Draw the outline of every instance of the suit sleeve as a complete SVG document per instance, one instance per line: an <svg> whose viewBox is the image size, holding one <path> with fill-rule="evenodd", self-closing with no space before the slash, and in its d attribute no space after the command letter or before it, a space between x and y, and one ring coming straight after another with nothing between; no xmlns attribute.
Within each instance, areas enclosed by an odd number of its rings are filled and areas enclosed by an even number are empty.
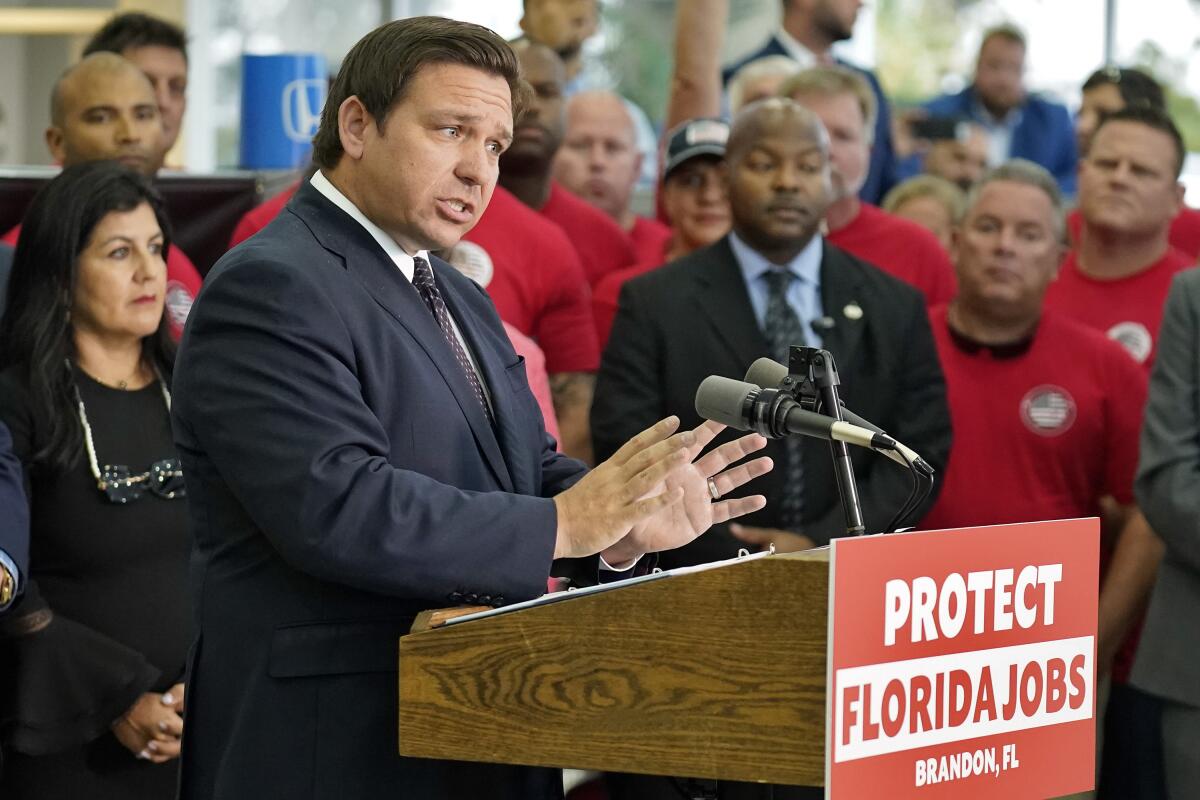
<svg viewBox="0 0 1200 800"><path fill-rule="evenodd" d="M944 470L951 445L951 428L943 375L929 323L918 296L908 302L906 330L896 344L895 357L901 360L895 394L897 401L893 418L884 424L889 434L924 457L936 470L934 487L929 498L904 524L915 525L934 503L941 485L937 474ZM858 487L867 533L881 532L912 491L912 478L909 471L874 453L864 452L859 457L875 460L866 479L859 478ZM845 532L844 517L840 503L835 503L829 513L807 526L806 532L818 545Z"/></svg>
<svg viewBox="0 0 1200 800"><path fill-rule="evenodd" d="M255 257L250 253L211 278L193 314L176 371L175 433L186 463L189 449L205 459L259 529L287 563L320 579L378 593L410 597L444 597L469 584L475 592L517 599L543 594L555 542L556 512L552 499L499 492L466 491L392 464L404 459L365 400L357 374L359 358L347 327L326 292L307 271ZM420 398L420 385L396 386L396 391ZM545 435L544 459L556 464L552 441ZM437 446L436 432L431 431L426 446Z"/></svg>
<svg viewBox="0 0 1200 800"><path fill-rule="evenodd" d="M1050 170L1056 179L1063 193L1068 197L1074 197L1077 190L1078 153L1073 123L1066 108L1056 104L1050 104L1054 141L1053 163Z"/></svg>
<svg viewBox="0 0 1200 800"><path fill-rule="evenodd" d="M625 283L620 292L617 312L609 339L602 355L591 412L591 423L594 451L598 462L609 458L628 440L663 417L666 400L662 393L661 347L648 308L649 304L638 280Z"/></svg>
<svg viewBox="0 0 1200 800"><path fill-rule="evenodd" d="M1140 508L1174 557L1200 574L1200 361L1197 356L1200 332L1200 273L1192 269L1177 276L1167 299L1159 337L1157 359L1152 373L1140 444L1140 460L1135 486L1135 492Z"/></svg>
<svg viewBox="0 0 1200 800"><path fill-rule="evenodd" d="M27 573L29 542L29 511L23 483L23 474L20 462L13 450L11 436L7 427L0 420L0 563L4 563L17 579L19 588ZM1 611L7 606L0 606Z"/></svg>

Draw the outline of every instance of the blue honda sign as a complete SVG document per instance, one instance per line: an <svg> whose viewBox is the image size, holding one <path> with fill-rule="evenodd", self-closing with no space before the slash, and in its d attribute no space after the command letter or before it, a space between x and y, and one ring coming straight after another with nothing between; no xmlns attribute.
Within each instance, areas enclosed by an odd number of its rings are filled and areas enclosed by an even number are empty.
<svg viewBox="0 0 1200 800"><path fill-rule="evenodd" d="M311 140L318 127L327 92L326 66L324 58L318 54L298 53L292 54L242 56L242 91L241 106L240 167L247 169L289 169L301 167L307 162L311 149Z"/></svg>

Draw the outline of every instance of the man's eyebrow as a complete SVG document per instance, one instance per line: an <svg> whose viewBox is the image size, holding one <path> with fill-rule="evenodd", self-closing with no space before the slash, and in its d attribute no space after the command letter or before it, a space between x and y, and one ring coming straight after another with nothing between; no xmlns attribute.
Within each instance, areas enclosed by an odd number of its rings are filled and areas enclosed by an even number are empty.
<svg viewBox="0 0 1200 800"><path fill-rule="evenodd" d="M116 106L106 103L85 107L81 113L85 115L98 111L117 111Z"/></svg>

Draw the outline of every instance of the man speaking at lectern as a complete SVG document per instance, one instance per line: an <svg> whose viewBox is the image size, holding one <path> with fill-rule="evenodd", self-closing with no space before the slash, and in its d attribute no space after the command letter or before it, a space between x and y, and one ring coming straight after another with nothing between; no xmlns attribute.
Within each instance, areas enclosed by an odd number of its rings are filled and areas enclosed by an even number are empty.
<svg viewBox="0 0 1200 800"><path fill-rule="evenodd" d="M720 426L677 433L673 417L651 426L594 471L557 453L499 320L484 291L427 251L453 246L483 213L496 183L499 156L511 140L521 94L518 62L503 40L484 28L435 18L414 18L385 25L363 38L345 57L313 144L318 171L269 227L224 257L210 274L186 331L174 378L175 430L187 478L194 536L193 571L198 633L190 659L181 782L182 798L561 798L561 776L552 770L400 758L397 737L397 641L421 609L466 603L501 604L542 594L553 557L604 557L599 569L631 570L641 554L686 544L714 523L760 508L764 498L712 501L771 468L766 458L725 469L764 443L750 436L698 457Z"/></svg>

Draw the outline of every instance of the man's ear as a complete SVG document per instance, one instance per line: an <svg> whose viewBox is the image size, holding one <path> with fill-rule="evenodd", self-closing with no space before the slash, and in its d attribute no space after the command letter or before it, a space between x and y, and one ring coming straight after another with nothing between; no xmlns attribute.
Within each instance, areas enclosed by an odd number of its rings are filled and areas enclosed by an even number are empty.
<svg viewBox="0 0 1200 800"><path fill-rule="evenodd" d="M59 127L55 126L50 126L45 131L44 138L48 149L55 163L60 164L64 163L65 151L65 138L63 130Z"/></svg>
<svg viewBox="0 0 1200 800"><path fill-rule="evenodd" d="M1186 187L1182 182L1177 180L1174 187L1176 206L1175 214L1177 215L1185 206Z"/></svg>
<svg viewBox="0 0 1200 800"><path fill-rule="evenodd" d="M361 159L365 149L368 128L376 123L361 101L356 95L351 95L338 106L338 131L343 150L346 155L356 160Z"/></svg>

